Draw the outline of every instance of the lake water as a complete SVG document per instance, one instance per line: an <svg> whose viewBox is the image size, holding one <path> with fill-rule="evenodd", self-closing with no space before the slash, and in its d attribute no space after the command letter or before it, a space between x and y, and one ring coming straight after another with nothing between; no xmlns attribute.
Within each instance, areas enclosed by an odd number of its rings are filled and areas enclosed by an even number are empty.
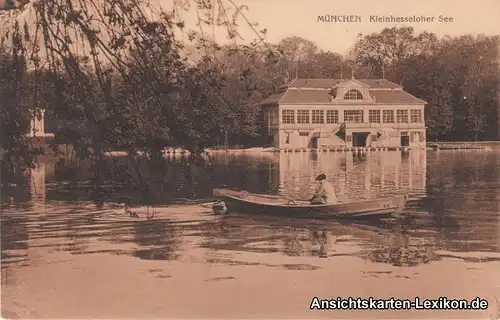
<svg viewBox="0 0 500 320"><path fill-rule="evenodd" d="M18 318L432 318L500 318L500 150L488 151L449 151L373 152L360 155L349 153L267 153L243 156L215 155L209 164L195 168L191 173L192 181L186 182L186 170L180 160L169 160L164 173L169 194L184 198L201 199L210 197L212 188L219 187L246 189L253 192L287 195L298 199L311 196L315 175L324 171L334 184L340 199L361 199L406 192L411 196L402 217L370 222L323 221L261 217L238 213L215 217L204 204L176 204L156 206L154 220L142 219L145 208L137 208L140 218L129 218L122 208L109 204L99 211L89 200L85 190L86 170L83 165L75 178L78 188L58 176L54 160L43 160L26 187L2 186L2 316ZM327 299L339 297L433 299L444 297L459 299L483 298L489 301L489 309L481 311L460 311L384 310L370 311L308 310L313 298Z"/></svg>

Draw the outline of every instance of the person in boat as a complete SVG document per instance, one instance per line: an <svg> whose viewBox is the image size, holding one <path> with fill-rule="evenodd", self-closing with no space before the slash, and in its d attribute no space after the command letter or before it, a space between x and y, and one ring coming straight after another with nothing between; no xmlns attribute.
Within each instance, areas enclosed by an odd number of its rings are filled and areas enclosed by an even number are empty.
<svg viewBox="0 0 500 320"><path fill-rule="evenodd" d="M327 180L327 176L324 173L317 176L316 180L319 184L317 189L314 195L310 200L311 204L333 204L337 203L337 199L334 188L333 184Z"/></svg>

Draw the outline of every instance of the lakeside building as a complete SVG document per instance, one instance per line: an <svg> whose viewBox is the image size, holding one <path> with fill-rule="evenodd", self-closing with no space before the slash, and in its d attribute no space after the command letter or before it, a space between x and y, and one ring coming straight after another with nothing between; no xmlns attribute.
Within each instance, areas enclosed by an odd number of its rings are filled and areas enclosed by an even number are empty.
<svg viewBox="0 0 500 320"><path fill-rule="evenodd" d="M261 102L270 142L273 147L280 149L315 149L345 147L359 147L390 148L397 147L426 148L426 130L424 118L424 110L426 102L411 95L399 85L384 79L353 79L295 79L282 88L281 92L276 93Z"/></svg>

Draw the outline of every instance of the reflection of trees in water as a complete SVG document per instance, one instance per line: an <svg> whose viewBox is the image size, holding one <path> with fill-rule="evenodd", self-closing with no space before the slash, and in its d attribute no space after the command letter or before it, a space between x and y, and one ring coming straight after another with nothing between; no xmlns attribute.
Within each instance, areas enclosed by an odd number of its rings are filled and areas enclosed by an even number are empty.
<svg viewBox="0 0 500 320"><path fill-rule="evenodd" d="M59 159L58 159L54 166L54 178L58 181L70 181L74 182L77 178L78 170L83 168L77 166L71 162L67 162L66 158L61 158Z"/></svg>
<svg viewBox="0 0 500 320"><path fill-rule="evenodd" d="M0 225L1 231L0 235L1 255L1 277L2 285L14 284L16 280L15 277L15 269L27 262L28 262L28 238L29 240L28 230L26 226L27 220L24 216L14 217L10 216L3 211L7 208L2 207L2 220Z"/></svg>
<svg viewBox="0 0 500 320"><path fill-rule="evenodd" d="M284 230L283 239L283 253L289 256L300 256L304 255L307 251L305 248L310 245L310 239L309 230L305 228L288 228Z"/></svg>
<svg viewBox="0 0 500 320"><path fill-rule="evenodd" d="M285 231L283 242L283 251L286 255L291 256L316 255L323 258L327 257L328 232L322 231L315 228L290 228Z"/></svg>
<svg viewBox="0 0 500 320"><path fill-rule="evenodd" d="M71 217L72 212L70 211L64 219L64 223L61 223L61 227L56 231L63 230L66 235L66 239L71 242L69 242L67 248L68 251L73 254L84 254L88 251L89 247L89 238L95 238L95 234L89 233L89 228L87 220L81 217L77 216Z"/></svg>
<svg viewBox="0 0 500 320"><path fill-rule="evenodd" d="M362 251L354 255L374 262L391 264L391 265L403 267L414 266L432 261L438 258L435 254L436 246L432 239L413 238L410 235L413 231L411 226L412 222L410 218L395 219L370 221L363 222L359 221L355 223L345 225L344 229L347 234L357 237L361 240L360 244Z"/></svg>
<svg viewBox="0 0 500 320"><path fill-rule="evenodd" d="M440 258L435 253L438 249L435 244L430 243L420 243L419 239L413 239L414 243L412 244L408 235L400 231L395 234L388 236L390 243L388 244L384 244L373 250L366 251L360 255L376 263L385 263L400 267L411 267L431 262Z"/></svg>
<svg viewBox="0 0 500 320"><path fill-rule="evenodd" d="M315 175L321 171L334 178L336 186L340 195L352 196L367 193L363 197L372 196L381 190L392 189L412 183L395 180L408 179L408 175L399 175L396 169L400 167L413 166L413 177L425 170L425 163L415 166L419 163L418 154L409 156L411 164L405 162L397 152L359 154L345 153L325 153L316 153L313 160L311 153L268 155L264 156L230 155L217 155L208 160L196 161L189 165L189 159L173 158L154 162L146 159L132 162L126 157L115 157L107 160L113 162L113 175L97 189L88 190L93 169L83 162L70 165L65 159L55 164L55 180L65 183L59 185L59 192L54 193L54 187L49 192L49 199L63 199L95 200L96 202L116 200L116 196L126 195L135 199L139 202L165 203L169 198L204 198L211 197L213 187L221 187L246 189L252 192L288 193L298 196L302 193L310 193L310 186L313 182ZM147 183L139 188L132 188L129 180L136 179L139 174Z"/></svg>
<svg viewBox="0 0 500 320"><path fill-rule="evenodd" d="M499 235L496 225L498 209L498 181L496 175L498 168L497 159L498 155L481 152L467 151L469 152L442 152L434 154L430 159L429 172L427 179L427 198L421 201L420 207L429 213L429 227L432 227L445 237L444 245L446 250L498 250L498 243Z"/></svg>
<svg viewBox="0 0 500 320"><path fill-rule="evenodd" d="M273 218L261 217L251 217L251 224L244 222L241 218L234 222L231 217L225 217L224 222L224 232L217 233L214 240L206 245L210 248L272 253L277 251L289 256L303 256L310 255L328 259L332 244L340 244L340 237L348 236L346 242L352 241L361 247L361 252L348 254L376 262L390 264L396 266L414 266L439 259L435 252L441 248L441 242L438 236L420 235L420 226L415 224L409 216L398 220L345 222L329 221L318 222L310 220L290 222L279 221ZM278 244L278 250L271 250L266 246L271 245L273 249ZM256 243L258 247L250 244Z"/></svg>
<svg viewBox="0 0 500 320"><path fill-rule="evenodd" d="M1 202L5 204L16 202L23 202L27 201L31 198L30 189L30 179L29 174L19 172L19 173L7 170L8 165L5 161L0 161L0 180L1 184L0 188Z"/></svg>
<svg viewBox="0 0 500 320"><path fill-rule="evenodd" d="M209 159L205 156L192 159L184 157L179 159L173 158L155 162L145 159L133 162L125 157L116 157L107 161L113 161L113 176L99 188L89 189L89 182L92 178L92 168L70 169L78 171L72 175L73 179L68 181L69 168L64 160L59 162L55 178L64 192L54 192L54 188L48 193L51 199L73 198L81 200L92 200L97 203L105 201L116 201L125 196L136 200L132 202L144 204L149 202L156 203L168 203L168 199L183 198L206 198L212 196L213 187L223 187L245 189L255 192L277 191L279 182L278 173L279 168L276 163L265 159L241 156L235 157ZM132 187L130 180L138 179L138 175L146 182L138 187Z"/></svg>
<svg viewBox="0 0 500 320"><path fill-rule="evenodd" d="M2 268L9 267L11 264L25 261L27 257L28 241L28 231L26 225L27 219L21 216L17 217L12 217L2 212L1 233L1 252Z"/></svg>
<svg viewBox="0 0 500 320"><path fill-rule="evenodd" d="M99 197L113 200L114 194L123 195L139 199L155 198L154 203L164 203L169 198L211 198L213 187L223 187L248 190L252 192L268 193L288 193L298 196L302 193L308 193L316 174L323 172L332 177L340 195L352 196L361 193L374 196L378 189L392 184L395 189L399 184L394 181L400 178L394 168L403 165L401 157L391 153L358 154L346 153L325 153L314 154L315 160L311 153L271 154L266 156L228 155L217 155L206 161L192 161L185 158L171 158L153 163L146 159L132 162L126 157L116 157L107 161L114 161L113 176L98 190L77 195L78 191L67 185L62 186L66 194L82 200L86 197L97 201L105 201ZM83 181L89 181L92 175L91 168L84 168L82 162L77 172L73 174L73 181L77 180L81 190L87 188L87 184L82 184ZM145 192L147 186L133 189L127 181L139 175L149 184L149 192ZM61 173L55 179L65 179L65 163L59 163ZM55 194L51 193L49 198L55 198ZM373 179L374 175L380 178Z"/></svg>
<svg viewBox="0 0 500 320"><path fill-rule="evenodd" d="M437 227L434 221L422 220L418 217L416 218L409 215L378 222L373 225L381 230L381 236L378 242L373 242L372 246L363 252L360 256L375 262L382 263L387 263L394 266L407 267L416 266L420 264L427 263L441 259L435 252L443 249L443 242L447 241L446 237L442 232L435 232Z"/></svg>
<svg viewBox="0 0 500 320"><path fill-rule="evenodd" d="M168 221L151 220L149 221L140 221L135 224L133 228L134 235L132 241L141 247L134 252L135 256L142 259L151 260L176 260L179 256L178 251L179 251L181 232Z"/></svg>

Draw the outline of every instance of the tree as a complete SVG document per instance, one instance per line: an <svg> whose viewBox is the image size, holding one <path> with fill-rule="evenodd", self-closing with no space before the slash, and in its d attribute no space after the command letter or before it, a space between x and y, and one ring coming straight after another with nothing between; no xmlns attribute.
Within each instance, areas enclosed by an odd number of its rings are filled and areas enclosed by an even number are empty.
<svg viewBox="0 0 500 320"><path fill-rule="evenodd" d="M449 72L454 74L454 79L450 89L453 95L454 103L454 119L453 130L454 140L475 138L484 133L488 139L495 139L496 135L494 128L497 124L495 115L498 100L495 96L499 81L499 65L496 57L498 50L498 37L473 36L468 35L454 38L448 37L442 40L441 51L444 60L448 61Z"/></svg>
<svg viewBox="0 0 500 320"><path fill-rule="evenodd" d="M381 32L368 35L359 34L358 39L354 46L352 54L355 56L355 62L362 66L369 67L372 71L374 77L382 77L384 72L386 77L397 82L400 81L402 75L396 71L397 64L406 59L419 55L425 56L433 53L437 45L437 38L434 34L425 32L415 36L413 27L403 27L399 28L394 27L390 28L384 28Z"/></svg>
<svg viewBox="0 0 500 320"><path fill-rule="evenodd" d="M33 83L27 80L27 74L25 52L22 43L22 32L18 23L15 23L11 32L11 43L8 47L4 45L0 50L0 100L1 106L0 115L0 132L2 139L0 144L6 152L4 159L8 172L17 176L25 170L33 167L36 162L36 155L40 154L40 149L32 147L31 142L26 135L29 131L31 115L40 116L36 109L34 113L29 109L31 102L29 98L34 88Z"/></svg>
<svg viewBox="0 0 500 320"><path fill-rule="evenodd" d="M21 40L20 27L15 37L7 33L3 39L15 39L13 57L22 65L23 58L36 74L49 69L54 90L53 98L59 102L51 110L56 118L76 118L86 129L84 134L69 134L67 138L77 149L78 158L91 160L94 164L94 181L98 189L106 179L112 178L113 173L105 156L106 151L124 147L132 156L136 150L144 150L149 156L158 155L158 151L168 143L196 152L202 147L219 138L221 129L227 116L235 117L228 110L227 100L219 93L217 81L220 75L216 67L201 68L201 64L193 66L187 55L183 53L184 46L176 31L187 33L187 37L202 54L199 60L212 61L212 55L220 48L208 40L201 28L199 32L187 31L183 22L175 18L178 11L184 9L176 2L172 10L156 10L149 3L138 0L95 0L87 1L45 0L29 6L27 10L32 10L35 20L25 24L26 38ZM200 12L200 23L221 26L227 29L229 38L238 38L236 24L246 7L218 1L216 7L210 2L193 0L186 2ZM6 144L7 150L19 156L30 149L28 145L15 141ZM262 35L253 24L248 24L256 33L258 41L248 46L250 50L263 40ZM21 118L15 113L18 96L7 107L9 113ZM8 125L1 128L12 128L17 122L11 117L2 117ZM21 72L6 88L14 86L21 82ZM139 173L131 182L144 184ZM25 138L22 133L17 136Z"/></svg>
<svg viewBox="0 0 500 320"><path fill-rule="evenodd" d="M495 128L498 126L499 102L495 93L498 89L499 81L498 49L499 45L498 37L477 36L467 35L459 37L446 37L439 39L432 33L425 32L415 35L413 28L387 28L378 33L364 36L360 35L349 58L356 63L355 68L357 77L383 77L403 85L407 91L429 102L426 112L426 117L429 137L439 139L461 140L466 139L493 139L498 138Z"/></svg>

